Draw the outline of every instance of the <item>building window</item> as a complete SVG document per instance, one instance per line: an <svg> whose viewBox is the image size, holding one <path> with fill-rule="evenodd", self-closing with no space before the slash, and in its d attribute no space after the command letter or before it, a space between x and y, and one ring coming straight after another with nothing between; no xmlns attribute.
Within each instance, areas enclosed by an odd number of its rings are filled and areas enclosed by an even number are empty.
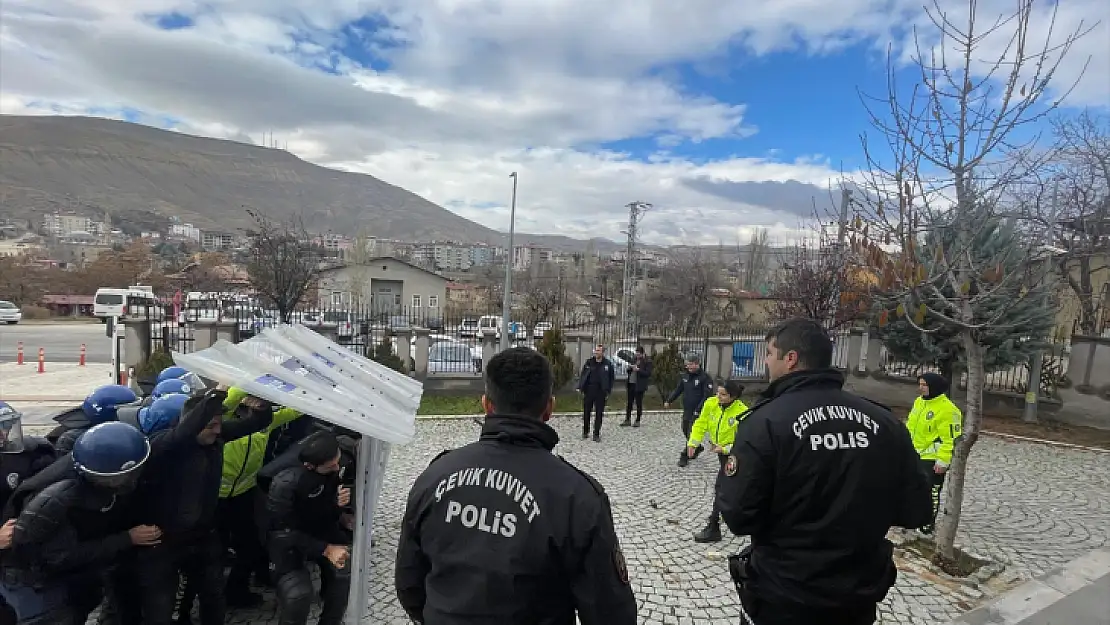
<svg viewBox="0 0 1110 625"><path fill-rule="evenodd" d="M420 308L421 306L421 296L419 295L413 295L412 298L412 307L415 308Z"/></svg>
<svg viewBox="0 0 1110 625"><path fill-rule="evenodd" d="M437 295L429 296L428 305L431 308L438 308L439 302Z"/></svg>

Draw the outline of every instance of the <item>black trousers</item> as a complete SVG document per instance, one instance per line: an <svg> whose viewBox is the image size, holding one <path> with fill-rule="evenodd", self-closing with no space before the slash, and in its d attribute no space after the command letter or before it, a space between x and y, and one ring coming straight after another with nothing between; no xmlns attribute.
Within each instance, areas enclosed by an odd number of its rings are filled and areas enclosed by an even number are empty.
<svg viewBox="0 0 1110 625"><path fill-rule="evenodd" d="M308 619L314 594L310 571L307 565L285 572L276 572L277 578L275 588L280 610L279 625L305 625ZM350 559L344 569L336 569L327 558L321 557L315 560L320 569L322 607L317 625L341 625L347 608L351 580L350 575Z"/></svg>
<svg viewBox="0 0 1110 625"><path fill-rule="evenodd" d="M721 510L715 486L716 484L716 479L715 478L712 499L712 505L711 514L709 518L710 523L719 525L720 521ZM720 472L723 473L728 458L728 454L717 454L720 466Z"/></svg>
<svg viewBox="0 0 1110 625"><path fill-rule="evenodd" d="M183 573L190 579L199 599L200 609L200 620L202 625L220 625L224 623L226 611L223 588L223 547L216 532L194 538L186 543L169 543L141 549L136 556L136 569L144 625L169 625L173 622L180 577Z"/></svg>
<svg viewBox="0 0 1110 625"><path fill-rule="evenodd" d="M231 601L244 596L250 591L250 579L252 572L257 572L261 578L268 574L266 556L261 544L255 513L256 508L257 486L240 495L219 500L217 513L220 535L223 546L235 550L235 555L227 580L225 596Z"/></svg>
<svg viewBox="0 0 1110 625"><path fill-rule="evenodd" d="M692 430L692 426L698 415L691 411L684 409L681 422L681 426L683 437L682 455L686 455L689 438ZM697 449L697 453L700 454L703 448L699 443Z"/></svg>
<svg viewBox="0 0 1110 625"><path fill-rule="evenodd" d="M643 401L646 390L642 391L636 391L636 385L630 384L627 387L626 416L626 421L630 421L634 404L636 409L636 421L639 422L641 420L643 411Z"/></svg>
<svg viewBox="0 0 1110 625"><path fill-rule="evenodd" d="M923 533L930 533L933 531L940 507L941 495L946 475L945 473L937 474L934 469L935 465L935 461L931 460L920 460L921 470L926 471L930 478L932 486L931 492L932 498L932 520L927 526L920 528Z"/></svg>
<svg viewBox="0 0 1110 625"><path fill-rule="evenodd" d="M838 609L822 609L793 604L768 604L748 592L741 590L741 602L745 611L757 625L873 625L877 619L877 606L873 604L861 607ZM753 622L741 617L740 625L753 625Z"/></svg>
<svg viewBox="0 0 1110 625"><path fill-rule="evenodd" d="M600 434L604 415L604 411L606 400L606 395L598 390L587 389L583 394L583 426L582 430L584 436L590 432L591 420L591 413L594 413L593 426L592 430L595 435Z"/></svg>

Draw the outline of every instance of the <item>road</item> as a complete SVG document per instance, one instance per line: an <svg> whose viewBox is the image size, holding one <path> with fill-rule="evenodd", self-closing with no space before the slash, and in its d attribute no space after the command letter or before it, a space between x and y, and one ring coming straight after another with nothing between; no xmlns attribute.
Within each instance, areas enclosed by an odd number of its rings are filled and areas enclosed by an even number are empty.
<svg viewBox="0 0 1110 625"><path fill-rule="evenodd" d="M37 352L40 347L45 349L47 362L78 362L80 345L86 344L86 361L90 363L111 363L111 346L103 325L82 323L78 324L49 323L51 324L24 324L0 326L0 362L16 362L17 343L22 341L24 348L24 357L26 362L36 362Z"/></svg>

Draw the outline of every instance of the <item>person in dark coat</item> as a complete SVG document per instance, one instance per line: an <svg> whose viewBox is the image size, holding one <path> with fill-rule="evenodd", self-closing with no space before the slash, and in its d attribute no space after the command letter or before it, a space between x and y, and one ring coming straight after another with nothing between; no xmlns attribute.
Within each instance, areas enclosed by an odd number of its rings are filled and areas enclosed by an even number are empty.
<svg viewBox="0 0 1110 625"><path fill-rule="evenodd" d="M607 400L613 389L615 380L615 370L612 362L604 356L605 348L602 344L597 344L594 350L594 356L585 362L580 373L577 389L583 396L583 417L582 440L589 438L591 427L591 413L594 413L593 426L593 442L599 442L605 407Z"/></svg>
<svg viewBox="0 0 1110 625"><path fill-rule="evenodd" d="M504 351L491 358L485 372L486 390L482 402L487 414L479 441L438 455L412 485L403 519L396 558L395 583L399 602L413 622L440 625L576 625L576 615L580 625L635 625L638 611L605 490L593 478L551 452L560 437L547 423L554 409L554 376L547 358L532 349L521 347Z"/></svg>
<svg viewBox="0 0 1110 625"><path fill-rule="evenodd" d="M683 437L683 445L677 464L681 467L687 466L690 459L699 457L704 449L703 445L698 445L692 457L688 454L686 446L694 422L700 414L703 405L706 399L715 395L716 391L712 377L707 374L702 367L700 359L697 355L690 355L685 362L685 371L681 375L677 385L667 398L664 404L664 408L669 408L671 403L681 396L683 403L681 426Z"/></svg>
<svg viewBox="0 0 1110 625"><path fill-rule="evenodd" d="M724 521L733 534L751 536L751 546L730 559L730 571L739 591L745 622L766 625L819 624L824 625L872 625L877 617L877 607L897 578L892 545L885 537L892 526L914 529L931 522L931 484L922 470L908 430L888 409L844 390L844 373L832 367L833 344L823 327L813 320L796 319L783 322L769 333L766 363L771 383L737 428L735 440L717 482L717 501Z"/></svg>
<svg viewBox="0 0 1110 625"><path fill-rule="evenodd" d="M647 357L643 346L636 346L636 359L630 367L627 383L626 419L619 425L636 427L640 426L643 410L643 398L651 383L653 369L651 359ZM636 409L636 418L634 423L631 418L634 404Z"/></svg>

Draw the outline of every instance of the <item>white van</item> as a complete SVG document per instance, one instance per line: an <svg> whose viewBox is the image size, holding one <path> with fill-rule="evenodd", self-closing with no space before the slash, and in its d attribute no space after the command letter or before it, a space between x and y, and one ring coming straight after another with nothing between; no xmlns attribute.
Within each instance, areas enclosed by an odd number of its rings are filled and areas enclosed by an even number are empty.
<svg viewBox="0 0 1110 625"><path fill-rule="evenodd" d="M104 322L110 317L124 318L132 305L141 306L150 310L152 314L160 314L157 301L150 287L141 287L134 286L126 288L99 288L96 292L94 300L93 314Z"/></svg>

